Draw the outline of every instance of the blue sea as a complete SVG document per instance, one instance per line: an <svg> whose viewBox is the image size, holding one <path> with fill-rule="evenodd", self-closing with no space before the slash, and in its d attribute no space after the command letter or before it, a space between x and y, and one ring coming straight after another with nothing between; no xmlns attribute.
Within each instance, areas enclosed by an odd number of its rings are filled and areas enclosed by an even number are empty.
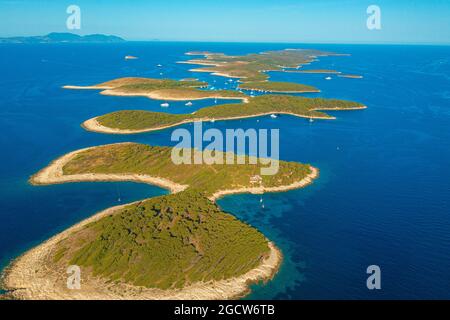
<svg viewBox="0 0 450 320"><path fill-rule="evenodd" d="M310 67L316 69L334 69L350 74L363 75L363 80L334 77L328 81L323 74L270 73L271 80L296 82L316 86L323 91L305 96L356 100L368 106L366 110L335 112L336 120L312 122L290 116L268 117L204 124L223 130L227 128L280 128L280 158L284 160L310 163L321 170L320 178L306 188L283 193L263 195L264 209L260 204L260 195L235 195L221 199L219 203L222 208L259 229L282 249L285 257L281 270L270 283L252 286L251 299L450 299L450 47L427 46L348 45L130 42L121 44L66 44L0 45L0 267L5 267L12 259L51 236L107 207L168 193L160 188L136 183L79 183L45 186L28 185L29 177L57 157L79 148L123 141L130 141L158 145L174 145L170 140L172 129L130 136L105 135L87 132L79 126L87 118L127 108L161 111L160 102L142 98L100 96L97 91L74 91L60 89L64 85L88 85L126 76L182 79L192 77L207 81L217 88L234 87L224 78L188 71L193 66L175 63L189 58L183 53L194 50L207 50L236 55L288 48L310 48L351 54L347 56L322 57ZM370 264L381 267L381 290L368 290L366 269ZM214 104L210 99L187 107L181 102L172 102L165 112L179 113ZM138 60L124 61L125 54L139 56Z"/></svg>

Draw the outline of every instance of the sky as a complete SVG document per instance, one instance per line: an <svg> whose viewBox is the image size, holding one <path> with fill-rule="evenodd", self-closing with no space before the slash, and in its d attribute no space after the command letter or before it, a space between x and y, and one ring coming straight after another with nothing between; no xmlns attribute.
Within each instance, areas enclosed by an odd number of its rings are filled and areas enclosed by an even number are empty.
<svg viewBox="0 0 450 320"><path fill-rule="evenodd" d="M341 43L450 44L450 0L292 0L130 0L126 1L106 0L0 0L0 37L35 35L42 35L52 32L73 32L81 35L94 33L113 34L132 40L244 42ZM69 5L78 5L81 11L81 30L67 30L66 21L69 16L66 11ZM368 18L367 9L370 5L378 5L381 13L381 29L369 30L366 23Z"/></svg>

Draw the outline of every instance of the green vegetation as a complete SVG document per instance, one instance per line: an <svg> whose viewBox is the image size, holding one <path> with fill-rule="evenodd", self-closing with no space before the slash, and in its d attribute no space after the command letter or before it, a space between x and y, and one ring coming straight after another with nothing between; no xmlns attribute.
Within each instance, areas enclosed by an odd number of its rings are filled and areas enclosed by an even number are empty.
<svg viewBox="0 0 450 320"><path fill-rule="evenodd" d="M171 114L160 112L154 112L139 110L123 110L101 116L96 119L102 125L110 128L136 130L157 128L169 125L174 125L183 121L191 117L190 115L178 114Z"/></svg>
<svg viewBox="0 0 450 320"><path fill-rule="evenodd" d="M98 117L97 121L102 125L110 128L136 130L143 130L175 125L184 122L194 121L198 119L209 120L213 119L218 120L230 118L246 117L270 113L291 113L298 116L311 117L330 117L327 114L316 110L324 110L331 109L342 110L360 108L364 107L362 104L354 102L334 99L310 98L282 95L266 95L253 98L247 103L235 104L226 104L210 107L203 108L192 114L171 114L156 112L133 110L127 110L115 112Z"/></svg>
<svg viewBox="0 0 450 320"><path fill-rule="evenodd" d="M162 80L155 82L147 82L132 84L124 85L114 88L119 91L130 92L146 92L164 89L169 89L190 88L201 87L203 82L191 81L184 81L180 82L172 80Z"/></svg>
<svg viewBox="0 0 450 320"><path fill-rule="evenodd" d="M151 91L163 89L190 88L194 88L207 87L208 83L195 80L180 81L168 79L163 79L141 78L129 77L131 78L121 78L113 80L96 85L96 86L101 87L108 87L122 91L133 91L131 92L140 91Z"/></svg>
<svg viewBox="0 0 450 320"><path fill-rule="evenodd" d="M212 72L224 74L235 77L242 78L243 81L264 81L269 77L263 72L270 71L279 71L285 68L294 68L312 62L314 58L320 55L331 55L331 53L322 52L315 50L307 50L300 49L296 50L285 50L264 52L259 54L252 54L241 56L229 56L218 53L219 54L206 53L203 60L199 59L189 60L194 64L214 64L214 66L199 69L206 72Z"/></svg>
<svg viewBox="0 0 450 320"><path fill-rule="evenodd" d="M66 175L81 173L128 173L147 174L164 178L189 186L186 190L175 194L154 198L127 206L108 216L95 221L61 241L53 251L52 262L62 266L74 264L88 268L94 276L99 276L107 280L123 282L138 286L163 289L180 288L194 282L227 279L244 274L259 265L269 253L268 241L260 232L223 211L207 197L219 190L247 187L254 187L250 178L259 173L260 164L249 164L246 156L246 165L217 164L209 165L174 165L171 159L171 148L151 146L133 143L126 143L96 147L82 152L64 166L62 171ZM283 186L299 181L311 172L308 165L291 162L281 162L278 174L271 176L262 176L262 186L267 187Z"/></svg>
<svg viewBox="0 0 450 320"><path fill-rule="evenodd" d="M224 189L249 187L253 186L250 182L250 177L260 174L261 164L250 164L246 156L246 165L232 164L184 164L178 165L174 164L171 158L172 148L166 147L150 146L142 144L127 143L102 146L87 150L79 154L62 168L64 175L87 173L122 174L144 174L161 177L183 185L188 185L194 189L201 190L205 196L209 196L218 191ZM280 161L278 175L262 175L263 186L270 187L288 185L305 177L310 171L309 166L293 162Z"/></svg>
<svg viewBox="0 0 450 320"><path fill-rule="evenodd" d="M251 90L255 90L273 92L299 93L304 92L319 92L319 89L312 86L295 83L287 82L260 81L256 82L246 82L238 86L240 89Z"/></svg>
<svg viewBox="0 0 450 320"><path fill-rule="evenodd" d="M149 199L138 204L129 205L113 215L101 219L87 226L60 243L56 254L60 263L77 265L90 268L94 276L99 276L115 281L125 282L133 285L164 289L179 288L195 282L226 279L244 274L257 266L269 252L267 241L260 232L230 215L223 212L213 203L194 191L186 191L181 193Z"/></svg>

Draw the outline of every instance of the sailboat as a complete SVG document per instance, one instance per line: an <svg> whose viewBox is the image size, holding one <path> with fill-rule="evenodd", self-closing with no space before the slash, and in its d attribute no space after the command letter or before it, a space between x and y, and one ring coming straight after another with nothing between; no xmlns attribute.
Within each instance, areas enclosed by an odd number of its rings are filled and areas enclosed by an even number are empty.
<svg viewBox="0 0 450 320"><path fill-rule="evenodd" d="M185 106L192 106L193 104L193 103L189 101L189 102L186 103Z"/></svg>
<svg viewBox="0 0 450 320"><path fill-rule="evenodd" d="M312 117L310 117L309 122L312 122L310 123L314 122L314 119Z"/></svg>
<svg viewBox="0 0 450 320"><path fill-rule="evenodd" d="M120 202L121 202L121 196L120 192L119 187L120 186L116 185L117 195L118 196L117 201Z"/></svg>

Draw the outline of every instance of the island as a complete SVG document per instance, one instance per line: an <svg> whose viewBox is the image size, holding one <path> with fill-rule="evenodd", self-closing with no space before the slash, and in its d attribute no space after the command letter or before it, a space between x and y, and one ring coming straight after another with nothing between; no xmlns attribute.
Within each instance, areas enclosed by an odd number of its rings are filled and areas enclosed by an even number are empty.
<svg viewBox="0 0 450 320"><path fill-rule="evenodd" d="M321 91L313 86L287 82L276 82L268 81L269 76L266 72L275 71L290 73L342 74L335 70L320 69L298 70L305 65L308 65L316 61L319 56L342 56L346 55L309 49L284 49L286 50L270 51L264 52L257 54L250 54L242 56L229 56L222 53L200 52L187 52L186 55L193 56L203 56L203 59L193 59L181 61L177 63L198 65L205 66L202 68L189 69L193 72L206 72L218 76L233 78L238 78L241 84L239 88L248 90L252 90L275 93L316 93Z"/></svg>
<svg viewBox="0 0 450 320"><path fill-rule="evenodd" d="M192 56L195 55L203 56L203 59L194 59L177 62L180 63L206 66L203 68L196 68L189 70L193 72L206 72L225 77L236 78L240 78L243 82L252 81L266 81L269 77L266 73L269 71L295 72L284 69L297 69L304 65L306 65L316 61L318 56L340 56L340 54L309 49L285 49L287 50L269 51L256 54L250 54L242 56L229 56L222 53L198 52L189 52L185 54Z"/></svg>
<svg viewBox="0 0 450 320"><path fill-rule="evenodd" d="M74 151L54 161L29 179L34 184L48 184L81 181L133 181L154 184L170 189L172 194L107 209L55 236L16 259L6 270L3 279L3 284L13 298L22 299L227 299L240 297L248 293L250 284L271 279L281 265L282 255L276 246L255 228L238 220L231 215L222 211L215 202L217 198L229 193L252 193L275 192L304 187L318 177L318 170L310 165L281 161L279 172L272 176L257 176L261 164L231 165L175 165L171 159L172 148L151 146L134 143L119 143ZM79 290L67 289L67 268L73 265L81 267L82 286Z"/></svg>
<svg viewBox="0 0 450 320"><path fill-rule="evenodd" d="M202 108L190 114L172 114L139 110L123 110L100 116L85 121L82 125L86 130L103 133L116 134L132 134L165 129L187 123L201 121L214 121L239 119L257 117L274 114L287 114L299 117L314 119L334 119L334 117L320 111L333 110L355 110L367 108L363 104L355 102L342 100L317 98L309 98L285 95L263 95L249 99L248 103L236 104L225 104Z"/></svg>
<svg viewBox="0 0 450 320"><path fill-rule="evenodd" d="M76 34L70 33L58 33L54 32L43 36L34 36L16 37L0 38L0 43L14 43L19 44L42 43L119 43L126 41L122 38L117 36L111 35L96 34L81 36Z"/></svg>
<svg viewBox="0 0 450 320"><path fill-rule="evenodd" d="M346 78L355 79L361 79L364 77L360 75L345 74L343 75L338 75L338 77Z"/></svg>
<svg viewBox="0 0 450 320"><path fill-rule="evenodd" d="M102 90L99 94L114 96L142 96L157 100L176 101L198 100L207 99L225 99L230 100L237 99L246 102L248 97L242 92L230 90L201 90L209 85L205 82L189 79L180 80L144 78L134 77L128 77L116 79L95 85L85 86L81 86L67 85L62 87L66 89L81 90Z"/></svg>

